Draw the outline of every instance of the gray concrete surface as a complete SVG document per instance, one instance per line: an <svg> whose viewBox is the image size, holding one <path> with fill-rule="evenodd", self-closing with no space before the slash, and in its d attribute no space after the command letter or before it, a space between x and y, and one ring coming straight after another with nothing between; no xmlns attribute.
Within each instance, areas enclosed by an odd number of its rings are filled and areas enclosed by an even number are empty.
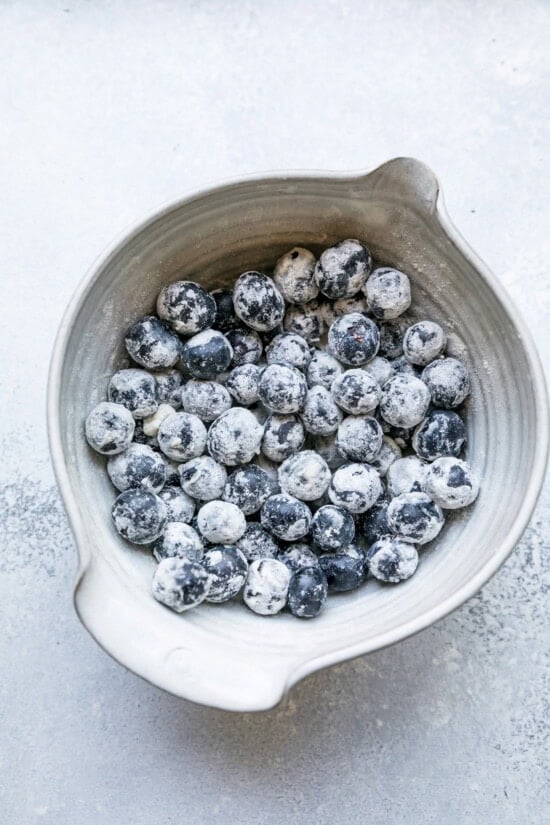
<svg viewBox="0 0 550 825"><path fill-rule="evenodd" d="M549 110L550 5L546 2L412 2L249 0L194 2L5 2L0 2L0 217L1 329L0 668L0 822L4 825L148 825L152 823L431 823L511 825L546 822L550 800L547 765L549 699L548 619L550 490L546 489L532 524L513 556L482 593L440 624L396 647L308 678L277 710L261 715L232 715L177 701L129 674L105 656L76 621L70 596L76 557L50 470L45 432L44 397L50 348L63 308L86 268L111 238L153 208L192 187L250 171L286 168L368 169L395 155L410 154L426 161L442 178L449 210L466 237L501 278L528 319L546 364L550 355Z"/></svg>

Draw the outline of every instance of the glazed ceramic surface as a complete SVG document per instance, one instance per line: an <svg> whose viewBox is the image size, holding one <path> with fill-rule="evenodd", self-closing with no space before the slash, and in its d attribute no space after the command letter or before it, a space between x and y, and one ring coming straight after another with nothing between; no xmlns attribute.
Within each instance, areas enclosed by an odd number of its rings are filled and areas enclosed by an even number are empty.
<svg viewBox="0 0 550 825"><path fill-rule="evenodd" d="M366 175L295 174L253 178L196 193L157 214L128 235L103 256L79 288L64 317L53 356L49 392L49 432L55 470L77 544L79 560L74 599L79 617L98 642L122 664L167 691L194 701L231 710L262 710L275 705L293 683L315 670L398 641L438 620L474 594L505 560L527 524L541 486L547 455L548 432L545 388L540 365L529 336L495 278L474 255L446 218L436 177L422 163L408 159L396 159ZM122 343L123 332L132 320L152 310L160 287L180 278L195 279L209 289L229 285L245 269L271 269L278 256L295 244L317 251L348 236L364 240L378 261L406 270L413 284L413 316L439 320L449 333L449 352L467 361L474 381L467 407L468 457L483 480L480 496L472 508L450 516L441 537L422 551L420 569L412 579L394 588L371 582L353 593L331 597L322 616L308 623L283 613L268 619L253 614L241 604L204 605L181 616L154 601L149 591L154 562L149 551L125 544L112 527L110 510L114 495L101 457L91 453L82 434L87 411L105 397L109 375L128 363Z"/></svg>

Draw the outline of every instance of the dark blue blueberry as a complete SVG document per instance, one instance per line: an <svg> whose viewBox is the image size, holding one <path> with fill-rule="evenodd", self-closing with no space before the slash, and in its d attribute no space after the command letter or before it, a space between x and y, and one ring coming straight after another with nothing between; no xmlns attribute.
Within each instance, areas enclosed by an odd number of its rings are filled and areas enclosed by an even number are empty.
<svg viewBox="0 0 550 825"><path fill-rule="evenodd" d="M253 522L248 524L244 534L236 543L237 548L243 553L248 562L263 558L274 558L278 556L279 546L271 534L266 531L260 524Z"/></svg>
<svg viewBox="0 0 550 825"><path fill-rule="evenodd" d="M160 454L144 444L131 444L123 453L110 457L107 463L107 472L114 486L121 492L132 488L141 487L158 493L165 483L166 475L166 464Z"/></svg>
<svg viewBox="0 0 550 825"><path fill-rule="evenodd" d="M362 532L366 539L368 545L371 545L383 536L391 533L392 531L388 523L387 516L387 512L389 501L385 499L379 499L364 515L362 522Z"/></svg>
<svg viewBox="0 0 550 825"><path fill-rule="evenodd" d="M366 562L364 552L356 545L352 545L344 552L322 555L319 559L319 563L326 576L329 591L338 592L348 591L356 588L365 580L366 572Z"/></svg>
<svg viewBox="0 0 550 825"><path fill-rule="evenodd" d="M247 363L257 363L261 356L263 349L263 345L259 335L253 330L240 326L228 331L226 337L230 344L233 350L233 355L231 365L233 367L240 366Z"/></svg>
<svg viewBox="0 0 550 825"><path fill-rule="evenodd" d="M424 459L431 461L444 456L458 457L466 445L467 435L465 424L460 416L455 412L444 410L431 410L413 433L412 445L417 455Z"/></svg>
<svg viewBox="0 0 550 825"><path fill-rule="evenodd" d="M284 316L285 306L284 299L276 287L272 279L262 273L255 271L249 271L241 275L236 281L233 292L233 300L236 314L246 324L257 331L269 331L280 325Z"/></svg>
<svg viewBox="0 0 550 825"><path fill-rule="evenodd" d="M157 385L153 376L144 370L131 368L117 371L110 379L108 390L109 401L123 405L130 411L136 419L148 417L156 412L158 405Z"/></svg>
<svg viewBox="0 0 550 825"><path fill-rule="evenodd" d="M328 346L331 353L342 363L352 366L360 366L366 364L377 354L379 346L379 333L378 328L372 320L359 313L351 313L334 321L329 330L328 337Z"/></svg>
<svg viewBox="0 0 550 825"><path fill-rule="evenodd" d="M136 544L147 544L153 542L162 532L167 521L167 509L165 503L155 494L142 488L136 488L123 491L115 500L112 507L112 516L115 527L122 537Z"/></svg>
<svg viewBox="0 0 550 825"><path fill-rule="evenodd" d="M284 563L293 573L303 569L318 566L319 562L319 558L307 544L303 543L295 543L286 545L279 552L277 556L278 560Z"/></svg>
<svg viewBox="0 0 550 825"><path fill-rule="evenodd" d="M216 313L216 301L198 284L191 281L178 281L163 288L159 294L157 301L157 313L160 318L168 322L176 332L185 335L193 335L212 326Z"/></svg>
<svg viewBox="0 0 550 825"><path fill-rule="evenodd" d="M179 338L172 330L167 323L154 316L146 316L133 323L126 333L125 340L126 349L133 360L145 368L152 370L157 370L169 368L175 365L180 356L181 342Z"/></svg>
<svg viewBox="0 0 550 825"><path fill-rule="evenodd" d="M319 565L302 569L294 573L290 580L288 594L288 606L291 613L298 618L313 618L319 614L326 603L328 587L325 575Z"/></svg>
<svg viewBox="0 0 550 825"><path fill-rule="evenodd" d="M466 368L463 363L452 357L437 359L430 364L422 371L422 379L429 388L433 405L442 408L453 408L458 406L463 402L470 392L470 379Z"/></svg>
<svg viewBox="0 0 550 825"><path fill-rule="evenodd" d="M226 289L217 289L210 292L211 297L216 301L216 315L212 327L222 332L226 332L231 329L239 325L239 320L235 313L233 301L233 294L232 290Z"/></svg>
<svg viewBox="0 0 550 825"><path fill-rule="evenodd" d="M355 523L352 514L340 507L333 505L324 505L317 510L313 517L311 525L311 532L313 543L321 552L332 552L340 550L350 544L355 536Z"/></svg>
<svg viewBox="0 0 550 825"><path fill-rule="evenodd" d="M426 494L422 492L412 492L402 494L394 498L388 506L387 518L392 532L396 534L401 538L420 544L425 544L437 537L444 524L444 516L440 507Z"/></svg>
<svg viewBox="0 0 550 825"><path fill-rule="evenodd" d="M316 265L315 272L315 280L321 292L330 299L346 298L357 294L364 286L372 266L372 258L368 248L355 239L345 239L322 253Z"/></svg>
<svg viewBox="0 0 550 825"><path fill-rule="evenodd" d="M261 468L253 463L232 472L227 479L222 496L223 500L237 505L242 511L247 516L259 510L267 499L278 491L279 487L276 481L272 478Z"/></svg>
<svg viewBox="0 0 550 825"><path fill-rule="evenodd" d="M181 359L184 366L192 377L206 379L214 377L228 369L233 356L233 350L227 338L220 332L209 329L199 333L186 341L182 348Z"/></svg>
<svg viewBox="0 0 550 825"><path fill-rule="evenodd" d="M311 520L311 511L305 503L287 494L281 493L269 497L261 509L261 522L263 527L281 539L288 541L298 540L306 535L309 531Z"/></svg>
<svg viewBox="0 0 550 825"><path fill-rule="evenodd" d="M228 601L236 596L242 588L246 580L248 569L248 563L243 553L236 547L229 545L218 545L206 550L201 563L205 570L210 574L211 578L206 601L220 603Z"/></svg>

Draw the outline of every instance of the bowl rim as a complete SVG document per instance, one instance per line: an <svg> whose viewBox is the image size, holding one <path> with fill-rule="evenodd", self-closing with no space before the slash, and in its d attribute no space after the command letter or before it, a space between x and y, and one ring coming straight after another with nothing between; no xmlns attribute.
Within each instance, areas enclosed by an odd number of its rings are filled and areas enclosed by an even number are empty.
<svg viewBox="0 0 550 825"><path fill-rule="evenodd" d="M50 453L55 476L77 549L78 563L73 589L73 603L80 620L100 646L115 660L119 661L94 630L88 614L85 620L79 608L77 593L91 559L82 519L66 466L60 422L61 376L74 321L93 287L111 258L152 224L195 199L208 196L219 190L247 183L273 183L304 179L359 181L381 173L388 168L406 166L429 182L432 190L429 197L430 206L443 231L454 246L486 282L506 310L519 335L529 366L535 402L535 423L538 448L532 466L528 485L512 529L487 562L452 595L428 611L390 631L381 634L373 641L361 642L310 658L300 663L288 674L280 695L268 705L261 703L250 710L266 710L278 703L293 684L319 669L387 647L412 636L448 615L472 597L498 570L514 549L528 525L542 488L548 459L549 437L548 394L542 364L530 331L507 292L498 279L473 250L452 222L446 209L439 180L425 164L413 158L397 157L369 171L296 170L252 173L197 187L152 211L143 219L133 222L116 235L115 239L97 256L77 286L62 316L52 351L47 388L47 427ZM124 666L152 684L152 680L124 661ZM209 705L227 709L225 705L206 700Z"/></svg>

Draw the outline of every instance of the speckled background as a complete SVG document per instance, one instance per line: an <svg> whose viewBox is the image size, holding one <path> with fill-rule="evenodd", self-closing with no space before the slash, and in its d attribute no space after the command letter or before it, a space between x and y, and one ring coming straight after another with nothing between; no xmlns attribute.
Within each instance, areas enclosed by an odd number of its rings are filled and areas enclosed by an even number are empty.
<svg viewBox="0 0 550 825"><path fill-rule="evenodd" d="M546 822L550 800L547 760L550 681L549 643L550 493L547 489L521 545L482 593L440 624L395 647L310 677L278 709L259 715L232 715L178 701L130 675L101 652L78 623L70 602L76 556L48 462L44 402L49 353L62 311L81 276L97 254L126 225L191 187L252 171L288 168L369 169L393 156L407 154L425 160L442 178L449 211L468 240L500 277L528 319L546 363L550 355L549 110L550 84L550 5L546 2L445 2L261 0L149 2L4 2L0 2L0 268L2 288L0 323L1 462L0 813L1 825L148 825L152 823L424 823L510 825Z"/></svg>

